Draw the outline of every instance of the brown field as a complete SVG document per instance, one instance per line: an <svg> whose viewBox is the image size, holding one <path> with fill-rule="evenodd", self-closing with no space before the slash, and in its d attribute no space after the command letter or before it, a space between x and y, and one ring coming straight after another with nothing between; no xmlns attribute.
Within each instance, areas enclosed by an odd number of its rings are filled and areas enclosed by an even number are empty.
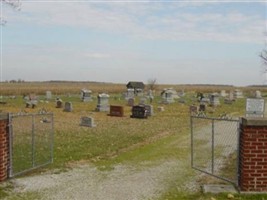
<svg viewBox="0 0 267 200"><path fill-rule="evenodd" d="M28 82L12 83L4 82L0 84L0 95L20 95L32 93L39 95L45 94L47 90L51 91L55 95L60 95L69 93L74 94L79 94L82 88L89 89L94 93L102 93L104 92L113 94L118 93L123 93L126 89L126 84L118 83L112 83L90 82L82 82L60 81L52 81L50 82ZM184 90L187 92L191 91L192 92L201 92L205 93L212 92L218 92L221 90L227 90L225 91L233 90L238 87L231 86L225 85L192 85L188 84L186 85L169 85L160 84L156 85L157 95L165 88L171 87L179 91ZM242 87L243 92L249 92L259 90L263 92L267 92L267 87Z"/></svg>

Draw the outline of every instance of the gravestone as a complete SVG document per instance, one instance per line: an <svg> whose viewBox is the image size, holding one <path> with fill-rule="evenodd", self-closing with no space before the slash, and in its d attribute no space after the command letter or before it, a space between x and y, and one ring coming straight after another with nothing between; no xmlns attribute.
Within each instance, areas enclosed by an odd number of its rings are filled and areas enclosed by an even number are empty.
<svg viewBox="0 0 267 200"><path fill-rule="evenodd" d="M163 100L162 99L162 103L167 104L173 103L175 100L176 97L178 100L179 96L178 97L177 93L174 89L170 88L169 89L165 89L161 92L161 96Z"/></svg>
<svg viewBox="0 0 267 200"><path fill-rule="evenodd" d="M232 104L233 102L234 100L235 102L234 95L234 91L230 91L229 93L229 97L224 99L224 103L227 104Z"/></svg>
<svg viewBox="0 0 267 200"><path fill-rule="evenodd" d="M232 101L234 100L234 91L230 91L229 96L229 100Z"/></svg>
<svg viewBox="0 0 267 200"><path fill-rule="evenodd" d="M222 97L226 97L227 95L225 90L221 90L220 95Z"/></svg>
<svg viewBox="0 0 267 200"><path fill-rule="evenodd" d="M236 99L240 98L244 98L243 93L241 90L237 89L235 89L234 94L234 98Z"/></svg>
<svg viewBox="0 0 267 200"><path fill-rule="evenodd" d="M135 93L134 89L130 88L128 88L125 94L125 100L128 100L130 98L134 98L135 97Z"/></svg>
<svg viewBox="0 0 267 200"><path fill-rule="evenodd" d="M259 117L263 118L264 117L265 109L265 103L264 99L252 98L247 98L246 103L246 117Z"/></svg>
<svg viewBox="0 0 267 200"><path fill-rule="evenodd" d="M71 102L65 102L64 111L67 112L72 112L73 109L72 104Z"/></svg>
<svg viewBox="0 0 267 200"><path fill-rule="evenodd" d="M46 100L48 100L52 99L52 92L50 91L46 91Z"/></svg>
<svg viewBox="0 0 267 200"><path fill-rule="evenodd" d="M205 112L206 110L206 105L204 104L200 104L199 107L199 112Z"/></svg>
<svg viewBox="0 0 267 200"><path fill-rule="evenodd" d="M94 123L94 118L90 117L81 117L81 121L80 125L82 126L91 127L96 127L96 125Z"/></svg>
<svg viewBox="0 0 267 200"><path fill-rule="evenodd" d="M210 102L211 106L216 106L220 105L219 96L217 93L214 93L210 95Z"/></svg>
<svg viewBox="0 0 267 200"><path fill-rule="evenodd" d="M147 96L149 100L150 103L152 103L154 98L153 91L150 89L148 92Z"/></svg>
<svg viewBox="0 0 267 200"><path fill-rule="evenodd" d="M56 101L56 108L62 108L63 106L63 101L59 98L57 98Z"/></svg>
<svg viewBox="0 0 267 200"><path fill-rule="evenodd" d="M262 98L261 92L258 90L255 92L255 98Z"/></svg>
<svg viewBox="0 0 267 200"><path fill-rule="evenodd" d="M33 107L31 108L35 108L38 103L37 96L36 98L35 94L30 94L30 95L25 97L24 99L26 102L26 108Z"/></svg>
<svg viewBox="0 0 267 200"><path fill-rule="evenodd" d="M132 109L132 115L129 117L134 118L138 118L142 119L147 118L147 111L144 106L140 105L135 105L137 106L133 106Z"/></svg>
<svg viewBox="0 0 267 200"><path fill-rule="evenodd" d="M151 105L144 105L145 108L147 112L147 116L153 116L154 115L153 106Z"/></svg>
<svg viewBox="0 0 267 200"><path fill-rule="evenodd" d="M128 101L127 105L132 107L133 105L134 107L134 98L129 98Z"/></svg>
<svg viewBox="0 0 267 200"><path fill-rule="evenodd" d="M109 101L109 95L104 93L100 94L99 94L97 98L98 98L98 102L97 106L96 111L105 112L110 110Z"/></svg>
<svg viewBox="0 0 267 200"><path fill-rule="evenodd" d="M84 102L92 101L92 95L91 97L92 91L90 90L82 89L81 92L81 100Z"/></svg>
<svg viewBox="0 0 267 200"><path fill-rule="evenodd" d="M124 108L125 107L121 106L110 105L110 114L108 115L112 116L123 117L124 115Z"/></svg>
<svg viewBox="0 0 267 200"><path fill-rule="evenodd" d="M157 109L159 112L163 112L165 110L164 107L160 106L158 106Z"/></svg>
<svg viewBox="0 0 267 200"><path fill-rule="evenodd" d="M189 107L189 111L191 115L196 115L198 112L198 107L194 105L192 105Z"/></svg>

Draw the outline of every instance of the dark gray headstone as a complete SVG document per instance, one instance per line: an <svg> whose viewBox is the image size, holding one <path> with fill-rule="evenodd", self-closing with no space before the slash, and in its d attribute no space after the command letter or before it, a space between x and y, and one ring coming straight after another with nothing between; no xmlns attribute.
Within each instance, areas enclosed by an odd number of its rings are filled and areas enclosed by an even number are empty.
<svg viewBox="0 0 267 200"><path fill-rule="evenodd" d="M133 106L132 109L132 113L131 118L140 118L144 119L142 118L147 118L147 111L144 106L140 105L136 105L138 106Z"/></svg>

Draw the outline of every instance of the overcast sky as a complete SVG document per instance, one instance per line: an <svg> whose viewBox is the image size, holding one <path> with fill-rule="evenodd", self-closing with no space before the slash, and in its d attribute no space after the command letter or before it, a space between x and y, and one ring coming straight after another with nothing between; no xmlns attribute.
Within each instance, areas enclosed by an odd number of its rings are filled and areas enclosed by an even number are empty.
<svg viewBox="0 0 267 200"><path fill-rule="evenodd" d="M135 1L45 1L29 1L23 0L21 6L21 10L17 11L1 2L2 16L7 22L6 26L1 26L2 36L2 80L21 79L28 81L66 80L111 82L122 83L130 81L142 81L146 84L149 79L156 78L159 84L227 84L241 86L264 83L263 66L259 56L260 52L266 47L265 35L266 29L266 3L258 1L245 2L223 1Z"/></svg>

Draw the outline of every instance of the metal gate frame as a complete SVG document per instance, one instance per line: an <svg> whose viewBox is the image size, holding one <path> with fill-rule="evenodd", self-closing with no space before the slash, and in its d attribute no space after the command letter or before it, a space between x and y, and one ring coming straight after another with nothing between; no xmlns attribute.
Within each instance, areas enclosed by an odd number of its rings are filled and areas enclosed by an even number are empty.
<svg viewBox="0 0 267 200"><path fill-rule="evenodd" d="M238 185L239 171L239 146L240 130L239 125L240 127L240 120L238 119L234 119L214 118L203 116L192 116L194 115L190 116L191 136L191 167L194 169L217 178L235 185ZM214 166L215 158L214 154L215 148L214 141L214 137L215 131L214 133L215 125L215 121L221 121L232 122L236 122L237 124L237 130L236 128L237 134L237 139L236 144L237 142L236 151L237 149L236 156L237 154L236 164L237 166L236 171L236 175L235 180L231 180L227 178L220 176L215 173L214 172ZM211 173L200 168L194 165L194 146L195 148L194 139L194 128L193 119L199 119L208 120L212 122L212 124L211 131L212 129L211 136L211 161Z"/></svg>
<svg viewBox="0 0 267 200"><path fill-rule="evenodd" d="M8 176L11 177L17 176L28 172L33 170L47 165L53 163L53 158L54 138L54 117L53 113L17 113L19 114L13 113L9 113L9 161L9 165ZM14 167L13 152L14 133L13 126L13 118L17 118L19 117L31 117L32 119L31 136L31 152L32 160L31 162L32 164L30 168L17 172L14 173L13 168ZM35 127L35 122L36 124L35 118L38 116L49 116L51 120L51 129L47 130L49 131L49 159L47 162L37 165L35 161L35 150L36 152L35 136L36 132Z"/></svg>

